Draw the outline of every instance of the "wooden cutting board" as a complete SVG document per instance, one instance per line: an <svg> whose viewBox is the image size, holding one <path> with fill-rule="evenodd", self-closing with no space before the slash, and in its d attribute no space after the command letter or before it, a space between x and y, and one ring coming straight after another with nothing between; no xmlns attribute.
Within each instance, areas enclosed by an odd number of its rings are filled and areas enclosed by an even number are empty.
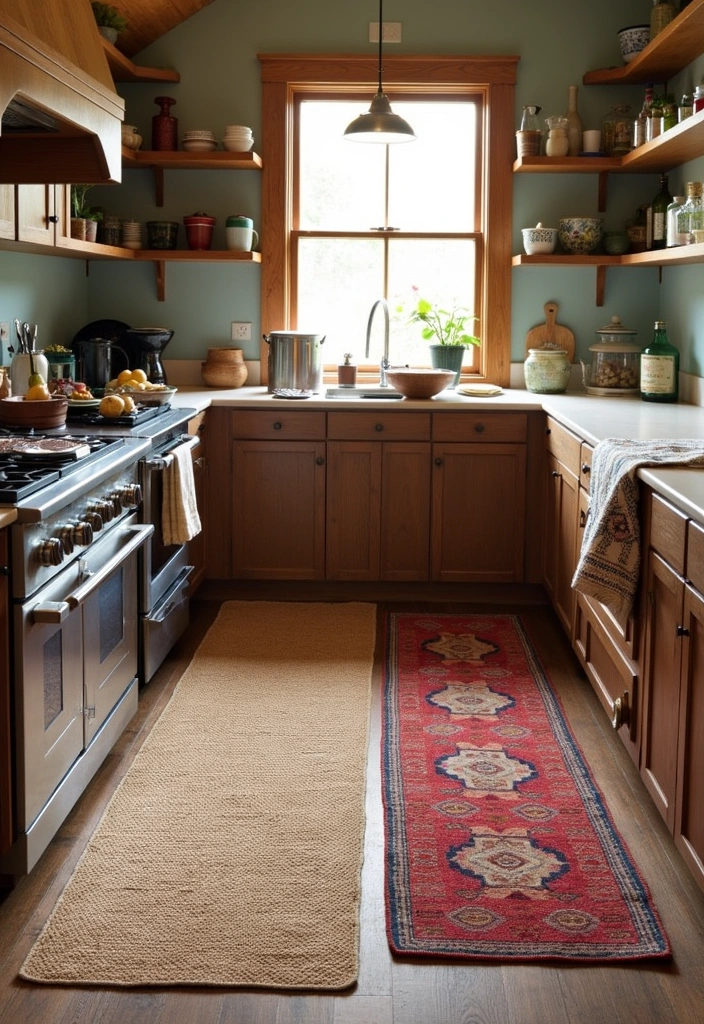
<svg viewBox="0 0 704 1024"><path fill-rule="evenodd" d="M530 329L527 334L525 349L527 355L530 349L553 348L560 348L567 352L570 362L574 362L575 350L575 338L573 332L569 329L556 323L558 304L554 302L547 302L544 306L546 317L546 322Z"/></svg>

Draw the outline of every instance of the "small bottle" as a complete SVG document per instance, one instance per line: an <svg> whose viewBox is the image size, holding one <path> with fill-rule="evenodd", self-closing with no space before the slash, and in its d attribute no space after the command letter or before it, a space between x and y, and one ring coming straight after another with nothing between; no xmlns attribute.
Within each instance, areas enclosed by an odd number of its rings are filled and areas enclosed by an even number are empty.
<svg viewBox="0 0 704 1024"><path fill-rule="evenodd" d="M687 234L679 232L677 217L680 210L686 201L686 196L674 196L673 201L668 207L666 217L666 244L668 248L687 244Z"/></svg>
<svg viewBox="0 0 704 1024"><path fill-rule="evenodd" d="M704 228L704 205L702 201L702 182L687 182L686 187L687 198L685 203L677 213L677 232L686 239L683 244L690 244L694 242L693 230Z"/></svg>
<svg viewBox="0 0 704 1024"><path fill-rule="evenodd" d="M568 87L568 109L565 116L567 120L567 133L569 146L568 151L568 156L579 156L582 150L583 130L583 123L577 108L577 99L578 87L573 85Z"/></svg>
<svg viewBox="0 0 704 1024"><path fill-rule="evenodd" d="M693 97L693 111L694 113L698 112L704 108L704 84L699 84L695 89Z"/></svg>
<svg viewBox="0 0 704 1024"><path fill-rule="evenodd" d="M634 130L633 144L634 148L644 144L648 139L648 122L652 112L653 90L653 83L647 83L643 105L634 121L633 132Z"/></svg>
<svg viewBox="0 0 704 1024"><path fill-rule="evenodd" d="M674 402L678 401L679 381L679 350L668 341L665 321L656 321L654 325L654 334L652 343L641 354L640 375L640 387L641 397L644 401L661 402Z"/></svg>
<svg viewBox="0 0 704 1024"><path fill-rule="evenodd" d="M667 210L673 200L668 188L668 175L660 175L660 188L647 211L646 230L646 245L649 250L665 249L667 243L666 232L666 218Z"/></svg>
<svg viewBox="0 0 704 1024"><path fill-rule="evenodd" d="M650 20L650 40L652 41L675 17L677 13L676 5L670 0L654 0L654 4Z"/></svg>
<svg viewBox="0 0 704 1024"><path fill-rule="evenodd" d="M682 122L692 115L694 111L693 104L693 99L691 95L687 94L683 94L678 104L677 111L678 123Z"/></svg>

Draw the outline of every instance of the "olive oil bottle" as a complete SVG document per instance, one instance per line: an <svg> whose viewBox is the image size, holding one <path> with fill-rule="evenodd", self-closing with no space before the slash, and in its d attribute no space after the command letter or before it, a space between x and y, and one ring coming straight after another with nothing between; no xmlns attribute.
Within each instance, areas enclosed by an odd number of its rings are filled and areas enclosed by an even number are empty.
<svg viewBox="0 0 704 1024"><path fill-rule="evenodd" d="M654 325L654 334L652 342L641 354L640 369L640 392L642 400L656 402L674 402L678 401L679 381L679 350L668 341L665 321L656 321Z"/></svg>

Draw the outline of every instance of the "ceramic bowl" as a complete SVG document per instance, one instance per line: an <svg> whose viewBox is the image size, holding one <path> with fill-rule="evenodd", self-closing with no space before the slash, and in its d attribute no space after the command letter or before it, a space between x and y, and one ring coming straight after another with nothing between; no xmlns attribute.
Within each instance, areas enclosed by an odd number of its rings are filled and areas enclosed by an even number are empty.
<svg viewBox="0 0 704 1024"><path fill-rule="evenodd" d="M217 143L218 142L204 139L184 139L182 146L183 150L189 152L213 152L217 147Z"/></svg>
<svg viewBox="0 0 704 1024"><path fill-rule="evenodd" d="M0 400L0 423L5 426L16 427L33 427L39 429L49 429L63 426L66 421L68 401L65 397L36 401L26 401L23 396L14 396Z"/></svg>
<svg viewBox="0 0 704 1024"><path fill-rule="evenodd" d="M650 25L641 24L628 27L621 29L618 34L622 58L625 63L630 63L648 44L650 40Z"/></svg>
<svg viewBox="0 0 704 1024"><path fill-rule="evenodd" d="M225 150L232 152L247 152L251 150L253 143L253 138L248 141L232 140L224 137L223 142L223 146Z"/></svg>
<svg viewBox="0 0 704 1024"><path fill-rule="evenodd" d="M113 389L105 388L105 394L123 394L131 396L136 404L141 405L161 405L169 403L178 390L176 387L166 386L149 390L140 390L127 387L120 387Z"/></svg>
<svg viewBox="0 0 704 1024"><path fill-rule="evenodd" d="M546 228L541 226L522 229L524 251L528 255L549 254L553 253L556 246L558 232L556 228Z"/></svg>
<svg viewBox="0 0 704 1024"><path fill-rule="evenodd" d="M396 390L409 399L429 399L438 394L455 381L455 371L440 369L406 368L389 368L386 374L388 383Z"/></svg>
<svg viewBox="0 0 704 1024"><path fill-rule="evenodd" d="M620 255L629 251L631 246L631 241L625 230L623 231L608 231L604 233L602 241L604 250L607 254L614 255Z"/></svg>
<svg viewBox="0 0 704 1024"><path fill-rule="evenodd" d="M568 217L559 219L558 230L558 237L561 245L565 251L574 254L588 254L594 251L600 243L603 232L603 222L602 218L584 217Z"/></svg>

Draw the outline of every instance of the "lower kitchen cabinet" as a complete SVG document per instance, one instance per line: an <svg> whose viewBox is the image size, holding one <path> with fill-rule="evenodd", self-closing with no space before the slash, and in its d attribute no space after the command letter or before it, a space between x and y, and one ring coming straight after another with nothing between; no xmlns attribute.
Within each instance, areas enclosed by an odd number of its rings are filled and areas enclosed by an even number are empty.
<svg viewBox="0 0 704 1024"><path fill-rule="evenodd" d="M10 699L10 671L9 660L10 638L8 574L9 558L8 531L4 529L0 531L0 856L10 849L13 839L13 806L10 716L11 712Z"/></svg>
<svg viewBox="0 0 704 1024"><path fill-rule="evenodd" d="M552 418L548 416L545 437L546 452L543 539L543 581L556 613L569 638L574 636L575 593L571 585L578 558L581 533L578 528L580 455L581 443L579 438Z"/></svg>
<svg viewBox="0 0 704 1024"><path fill-rule="evenodd" d="M206 518L206 498L207 464L205 453L205 413L202 412L188 422L188 433L192 436L198 436L199 442L191 451L193 466L195 496L201 522L202 530L188 544L188 563L194 567L189 580L189 595L193 595L205 578L206 572L206 560L205 539L207 531Z"/></svg>

